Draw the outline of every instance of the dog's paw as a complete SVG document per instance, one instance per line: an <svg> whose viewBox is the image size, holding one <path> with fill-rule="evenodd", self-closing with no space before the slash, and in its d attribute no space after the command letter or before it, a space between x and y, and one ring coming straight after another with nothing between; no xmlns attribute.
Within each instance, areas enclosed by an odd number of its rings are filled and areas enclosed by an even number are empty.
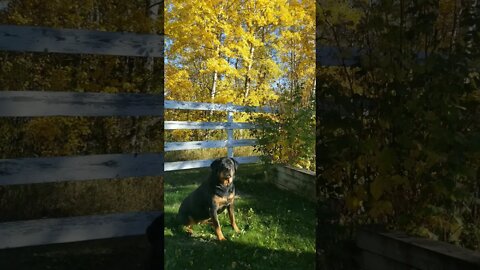
<svg viewBox="0 0 480 270"><path fill-rule="evenodd" d="M192 236L193 235L193 231L192 228L186 226L182 226L181 228L181 232L182 231L189 236Z"/></svg>

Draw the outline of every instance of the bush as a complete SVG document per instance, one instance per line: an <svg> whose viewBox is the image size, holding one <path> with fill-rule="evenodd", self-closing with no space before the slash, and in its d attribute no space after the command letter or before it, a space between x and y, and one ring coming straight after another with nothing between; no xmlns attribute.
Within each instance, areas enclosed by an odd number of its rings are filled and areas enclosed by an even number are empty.
<svg viewBox="0 0 480 270"><path fill-rule="evenodd" d="M276 114L262 114L258 116L252 116L253 120L260 127L252 132L257 139L258 143L255 148L255 151L260 152L263 156L264 161L270 163L282 163L314 171L315 169L315 105L314 101L302 96L302 88L298 87L292 91L284 90L277 101L272 107L278 110Z"/></svg>
<svg viewBox="0 0 480 270"><path fill-rule="evenodd" d="M336 45L343 52L353 43L360 53L358 67L321 68L317 75L317 98L323 102L331 101L331 109L319 108L318 136L319 168L320 195L336 201L337 212L336 223L350 226L353 231L359 224L378 223L386 225L390 228L479 250L480 244L477 227L480 223L479 205L480 123L480 98L478 64L480 57L478 33L468 33L470 23L469 12L463 13L457 30L459 35L450 37L455 46L436 36L437 24L441 11L437 3L408 1L402 3L394 1L389 5L379 4L368 7L368 11L351 30L346 29L344 20L334 26ZM329 12L323 12L327 24L334 20ZM340 40L350 40L344 48Z"/></svg>

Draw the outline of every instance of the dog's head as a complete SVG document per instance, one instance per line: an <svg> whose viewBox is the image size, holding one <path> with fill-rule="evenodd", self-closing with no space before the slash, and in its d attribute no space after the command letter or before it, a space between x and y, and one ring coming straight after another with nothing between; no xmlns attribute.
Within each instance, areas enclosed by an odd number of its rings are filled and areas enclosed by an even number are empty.
<svg viewBox="0 0 480 270"><path fill-rule="evenodd" d="M233 182L234 176L237 170L238 166L238 162L232 158L231 158L223 157L225 158L221 158L214 160L210 166L212 171L212 176L217 182L218 183L225 186L229 185Z"/></svg>

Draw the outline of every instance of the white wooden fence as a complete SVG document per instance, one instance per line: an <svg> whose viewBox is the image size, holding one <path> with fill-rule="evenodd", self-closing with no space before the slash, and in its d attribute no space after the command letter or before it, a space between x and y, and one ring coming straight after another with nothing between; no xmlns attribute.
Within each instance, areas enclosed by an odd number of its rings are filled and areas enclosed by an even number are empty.
<svg viewBox="0 0 480 270"><path fill-rule="evenodd" d="M0 159L0 185L36 184L56 182L111 178L119 178L163 175L163 153L120 153L101 155ZM57 29L42 27L0 25L0 51L106 55L148 57L158 57L163 64L163 36L150 34L120 33L72 29ZM124 94L32 91L9 91L10 89L0 89L0 117L86 116L150 116L163 117L163 95L139 94ZM146 228L155 217L159 215L160 211L119 213L103 215L31 220L0 223L0 249L88 240L144 234Z"/></svg>
<svg viewBox="0 0 480 270"><path fill-rule="evenodd" d="M226 122L201 122L179 121L164 121L164 130L189 129L225 129L227 132L227 140L203 141L181 142L165 142L164 152L172 151L197 149L218 148L227 148L227 153L228 157L234 157L234 149L235 147L248 146L253 146L257 143L255 139L244 139L234 140L233 133L233 129L252 129L256 127L253 123L233 122L233 113L238 112L252 112L273 113L272 108L264 107L255 107L234 105L230 103L228 104L202 103L194 102L172 101L166 100L164 104L165 109L224 111L228 112ZM181 170L185 169L209 167L213 160L190 160L188 161L166 162L164 167L165 171ZM248 156L246 157L235 157L240 164L251 163L255 163L260 160L258 156Z"/></svg>

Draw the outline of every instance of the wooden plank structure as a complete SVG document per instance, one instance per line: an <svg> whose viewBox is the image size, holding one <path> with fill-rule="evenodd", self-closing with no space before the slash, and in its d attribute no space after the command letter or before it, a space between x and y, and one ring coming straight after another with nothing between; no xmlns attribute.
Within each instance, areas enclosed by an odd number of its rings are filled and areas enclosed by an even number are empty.
<svg viewBox="0 0 480 270"><path fill-rule="evenodd" d="M164 126L165 130L186 129L225 129L229 130L236 129L251 129L255 128L255 125L251 123L247 123L221 122L202 122L182 121L165 121Z"/></svg>
<svg viewBox="0 0 480 270"><path fill-rule="evenodd" d="M124 56L153 57L163 57L163 36L157 35L129 33L109 32L89 30L71 29L58 29L43 27L22 26L10 25L0 25L0 50L18 52L61 53Z"/></svg>
<svg viewBox="0 0 480 270"><path fill-rule="evenodd" d="M3 117L25 117L48 116L163 116L163 110L162 105L163 95L143 94L121 93L117 94L103 93L83 93L61 92L23 91L2 91L0 97L0 115Z"/></svg>
<svg viewBox="0 0 480 270"><path fill-rule="evenodd" d="M165 145L164 151L168 151L189 150L194 149L222 148L225 147L234 147L251 146L255 145L256 141L255 139L243 139L239 140L234 140L230 141L226 140L206 141L202 141L180 142L171 142Z"/></svg>
<svg viewBox="0 0 480 270"><path fill-rule="evenodd" d="M147 176L163 176L163 153L121 153L117 154L82 156L0 159L0 185L34 184L38 183ZM126 56L157 58L163 57L163 36L152 34L122 33L72 29L58 29L42 27L0 25L0 50L14 52L82 54ZM88 116L163 116L163 95L121 93L117 94L99 93L84 93L41 91L5 91L11 89L1 89L0 94L0 117ZM104 215L6 222L0 223L0 248L9 248L81 241L143 234L146 228L155 217L159 215L159 211L120 213Z"/></svg>
<svg viewBox="0 0 480 270"><path fill-rule="evenodd" d="M226 104L207 103L195 102L175 101L169 100L164 100L165 109L173 109L196 110L206 110L234 112L246 112L269 113L274 113L276 109L269 107L263 107L247 106L235 105L230 103Z"/></svg>
<svg viewBox="0 0 480 270"><path fill-rule="evenodd" d="M275 168L276 171L275 178L271 180L275 186L281 189L290 191L311 201L315 203L316 197L316 176L315 172L309 171L304 169L296 168L286 165L277 165Z"/></svg>
<svg viewBox="0 0 480 270"><path fill-rule="evenodd" d="M130 235L140 235L145 233L145 229L161 212L152 211L150 212L137 212L119 213L103 215L88 216L34 220L7 222L2 223L0 227L1 248L12 248L30 246L33 244L47 244L74 242L87 240L120 237Z"/></svg>
<svg viewBox="0 0 480 270"><path fill-rule="evenodd" d="M144 154L116 154L96 155L65 157L26 158L14 159L6 159L0 160L0 185L11 185L41 183L69 181L91 180L95 179L114 178L140 177L147 176L158 175L160 170L163 166L163 154L146 153Z"/></svg>
<svg viewBox="0 0 480 270"><path fill-rule="evenodd" d="M359 249L359 253L356 259L361 269L376 270L390 269L407 270L428 270L432 269L445 270L469 270L480 269L480 253L463 248L444 242L409 236L404 233L380 231L376 229L368 228L364 228L357 233L356 242Z"/></svg>
<svg viewBox="0 0 480 270"><path fill-rule="evenodd" d="M230 103L226 104L204 103L195 102L175 101L165 101L165 109L194 110L204 110L227 111L227 122L202 122L180 121L164 121L164 130L189 129L223 129L227 131L227 140L205 141L181 142L165 142L164 152L171 151L227 147L227 157L234 157L234 149L235 147L246 146L254 146L257 140L251 139L245 139L235 140L233 134L233 129L253 129L257 127L252 123L242 123L233 121L233 113L237 112L260 113L275 113L275 109L268 107L255 107L234 105ZM165 162L165 171L209 167L213 160L187 160L189 161ZM255 163L260 161L259 156L250 156L246 157L235 157L239 163Z"/></svg>

